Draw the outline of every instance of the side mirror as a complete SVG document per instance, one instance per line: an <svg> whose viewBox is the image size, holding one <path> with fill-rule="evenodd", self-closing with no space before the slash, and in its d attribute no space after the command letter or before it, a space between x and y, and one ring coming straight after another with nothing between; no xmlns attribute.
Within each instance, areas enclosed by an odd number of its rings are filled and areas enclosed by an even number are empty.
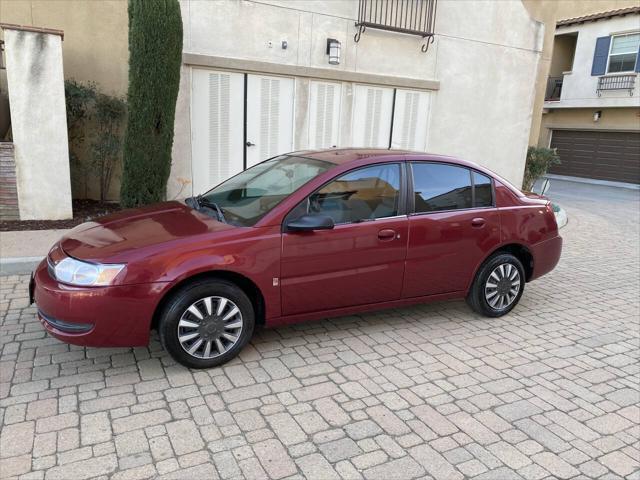
<svg viewBox="0 0 640 480"><path fill-rule="evenodd" d="M324 215L304 215L290 221L286 224L286 231L303 231L326 230L334 228L334 222L331 217Z"/></svg>

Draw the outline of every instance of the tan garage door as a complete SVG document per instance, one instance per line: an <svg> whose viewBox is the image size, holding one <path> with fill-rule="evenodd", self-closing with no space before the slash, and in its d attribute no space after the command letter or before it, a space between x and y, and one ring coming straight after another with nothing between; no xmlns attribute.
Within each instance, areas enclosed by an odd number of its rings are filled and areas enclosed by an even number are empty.
<svg viewBox="0 0 640 480"><path fill-rule="evenodd" d="M566 130L554 130L552 135L551 148L557 148L562 164L552 167L550 173L563 175L640 184L640 132L609 132Z"/></svg>

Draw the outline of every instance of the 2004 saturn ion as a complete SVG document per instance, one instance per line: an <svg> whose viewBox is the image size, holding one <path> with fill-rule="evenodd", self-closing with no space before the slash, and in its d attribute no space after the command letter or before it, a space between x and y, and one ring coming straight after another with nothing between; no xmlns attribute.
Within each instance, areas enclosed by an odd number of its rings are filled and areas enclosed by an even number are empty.
<svg viewBox="0 0 640 480"><path fill-rule="evenodd" d="M94 347L147 345L151 328L157 328L164 348L182 365L202 369L223 364L237 355L250 339L257 323L270 327L302 321L451 298L464 298L476 312L494 317L506 314L520 301L526 283L552 270L559 260L562 244L550 202L541 196L525 195L500 177L477 165L452 158L402 151L347 149L290 153L267 160L233 177L200 196L122 212L75 227L57 243L36 270L30 284L31 300L35 299L42 324L54 336L66 342Z"/></svg>

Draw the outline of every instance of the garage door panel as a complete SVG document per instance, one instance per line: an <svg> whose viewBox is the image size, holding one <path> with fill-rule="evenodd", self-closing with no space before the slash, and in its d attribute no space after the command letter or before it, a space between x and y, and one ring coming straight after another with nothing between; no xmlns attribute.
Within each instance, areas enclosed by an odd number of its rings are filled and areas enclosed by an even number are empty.
<svg viewBox="0 0 640 480"><path fill-rule="evenodd" d="M549 172L564 175L625 182L640 183L640 132L611 132L589 131L555 130L552 135L551 148L557 148L562 164L553 166Z"/></svg>

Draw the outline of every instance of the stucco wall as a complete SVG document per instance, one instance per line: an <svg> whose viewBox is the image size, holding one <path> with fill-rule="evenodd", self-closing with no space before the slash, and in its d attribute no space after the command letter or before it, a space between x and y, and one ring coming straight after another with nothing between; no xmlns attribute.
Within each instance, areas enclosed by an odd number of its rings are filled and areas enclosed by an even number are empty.
<svg viewBox="0 0 640 480"><path fill-rule="evenodd" d="M559 20L628 7L637 6L638 0L521 0L524 6L533 18L545 24L545 29L542 56L540 60L535 78L535 93L529 142L532 146L537 144L539 139L547 80L549 73L553 50L553 41L555 33L555 24Z"/></svg>
<svg viewBox="0 0 640 480"><path fill-rule="evenodd" d="M70 177L64 93L61 37L57 35L6 29L4 33L8 88L11 113L20 219L25 220L48 219L52 220L72 218Z"/></svg>
<svg viewBox="0 0 640 480"><path fill-rule="evenodd" d="M598 122L594 122L593 118L594 110L581 108L577 109L559 109L550 111L542 116L542 126L538 146L548 147L552 129L598 130L627 131L640 131L640 108L611 108L602 110L602 116Z"/></svg>
<svg viewBox="0 0 640 480"><path fill-rule="evenodd" d="M521 182L529 134L534 89L531 80L535 74L542 44L543 26L531 18L521 2L492 2L468 0L443 0L438 2L435 42L426 54L419 51L423 41L418 37L368 29L357 44L353 40L358 3L350 0L306 0L293 3L285 0L266 0L259 2L241 0L206 2L181 0L185 37L184 52L206 56L233 58L296 66L302 68L375 74L401 79L434 80L441 89L433 91L428 146L428 151L460 156L487 166L517 184ZM191 156L189 104L189 68L183 68L176 120L172 175L169 184L168 197L175 196L182 186L181 179L191 176ZM329 66L325 50L327 38L336 38L343 44L340 65ZM297 80L296 109L304 100L304 81ZM304 131L306 115L297 112L294 132ZM343 138L349 138L350 121L344 117L351 114L346 108L343 112ZM343 94L349 97L351 83L343 84ZM283 39L289 45L285 51L279 47ZM306 146L296 141L296 148Z"/></svg>
<svg viewBox="0 0 640 480"><path fill-rule="evenodd" d="M7 23L57 29L64 31L64 39L62 46L65 79L74 79L85 83L90 81L96 83L102 92L113 95L126 96L128 84L128 27L127 2L122 0L102 0L96 1L74 0L0 0L0 23ZM98 180L93 176L87 179L88 188L85 192L84 180L80 181L75 175L76 182L73 186L75 195L79 197L99 198ZM108 197L113 200L118 199L120 183L118 177L121 169L119 167L115 173ZM87 152L85 159L90 160L90 140L86 140L82 148ZM0 72L0 88L2 88L2 72Z"/></svg>
<svg viewBox="0 0 640 480"><path fill-rule="evenodd" d="M574 65L571 73L564 76L562 91L560 101L554 104L554 108L579 107L588 107L599 108L616 106L621 107L632 107L640 104L640 88L636 87L633 91L633 96L626 90L602 91L600 97L596 94L599 76L591 76L591 71L595 47L597 38L623 32L636 31L640 30L640 14L623 16L559 28L555 33L560 34L578 32L578 38L576 46Z"/></svg>
<svg viewBox="0 0 640 480"><path fill-rule="evenodd" d="M65 35L62 46L63 52L65 78L72 78L82 81L96 81L106 93L126 94L128 81L128 29L127 2L118 0L83 1L71 0L0 0L0 22L49 28L63 30Z"/></svg>

